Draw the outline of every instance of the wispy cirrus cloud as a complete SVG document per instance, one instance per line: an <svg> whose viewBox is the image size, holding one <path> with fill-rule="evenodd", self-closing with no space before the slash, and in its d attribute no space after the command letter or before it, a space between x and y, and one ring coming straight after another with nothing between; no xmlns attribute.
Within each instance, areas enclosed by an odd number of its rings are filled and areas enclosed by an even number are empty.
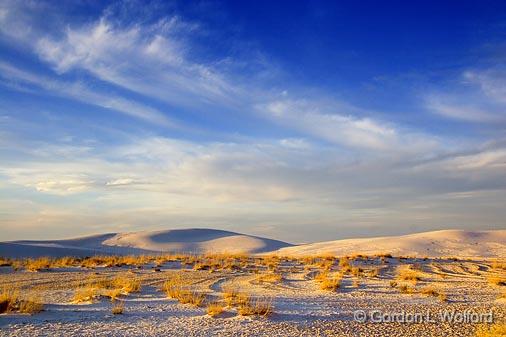
<svg viewBox="0 0 506 337"><path fill-rule="evenodd" d="M459 81L454 87L437 92L430 93L426 98L427 107L431 110L443 116L454 119L471 122L486 123L506 123L506 84L506 71L500 66L493 68L469 70L463 72Z"/></svg>
<svg viewBox="0 0 506 337"><path fill-rule="evenodd" d="M100 19L83 27L72 28L68 27L61 38L51 37L44 37L37 41L35 52L44 60L51 64L57 72L62 73L77 69L85 70L102 80L138 93L170 103L193 107L199 104L217 103L224 105L232 104L235 100L239 90L225 79L223 75L203 64L190 61L188 55L191 51L178 26L184 24L177 17L165 18L151 25L130 25L124 26L112 23L105 16Z"/></svg>
<svg viewBox="0 0 506 337"><path fill-rule="evenodd" d="M358 108L338 102L329 102L323 103L298 99L282 98L272 101L265 105L261 105L256 108L262 112L270 119L277 123L299 130L316 138L320 138L332 143L349 147L385 151L383 153L408 151L413 152L429 152L439 147L437 138L429 135L409 130L403 130L393 123L381 122L371 118L354 116L352 112L362 112Z"/></svg>
<svg viewBox="0 0 506 337"><path fill-rule="evenodd" d="M85 103L112 110L153 123L163 126L169 127L175 127L176 123L172 121L164 114L158 110L137 102L117 96L97 91L90 88L85 84L81 82L67 82L62 80L54 79L25 71L4 62L0 62L0 75L4 80L4 85L9 85L18 89L30 89L29 85L44 90L47 94L70 98Z"/></svg>
<svg viewBox="0 0 506 337"><path fill-rule="evenodd" d="M206 64L197 61L198 57L190 57L192 50L189 33L202 28L186 22L177 16L166 17L149 24L122 23L104 14L100 19L75 26L67 25L64 31L57 35L32 34L30 40L36 54L59 74L67 74L76 71L85 71L102 81L174 106L197 109L201 114L210 109L224 113L258 117L283 129L295 131L305 136L326 141L345 147L389 151L416 150L433 150L438 140L430 135L400 127L394 123L375 120L372 112L357 108L349 103L314 97L294 97L281 90L274 90L253 78L249 83L237 80L235 74L219 69L211 64ZM131 99L112 98L106 93L101 96L96 92L86 91L83 82L72 85L51 85L55 91L113 108L153 122L168 121L163 113ZM72 87L78 87L86 95L75 95L69 92Z"/></svg>

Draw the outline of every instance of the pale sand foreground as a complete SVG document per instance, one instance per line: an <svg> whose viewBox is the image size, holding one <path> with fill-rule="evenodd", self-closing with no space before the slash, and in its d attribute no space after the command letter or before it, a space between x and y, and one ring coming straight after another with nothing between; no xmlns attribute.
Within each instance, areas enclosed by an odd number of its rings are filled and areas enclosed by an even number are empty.
<svg viewBox="0 0 506 337"><path fill-rule="evenodd" d="M141 269L130 267L97 268L93 270L81 268L54 269L40 272L12 271L10 267L0 267L0 286L16 284L24 289L35 289L46 304L45 311L32 316L16 314L0 315L0 335L5 336L199 336L221 335L226 336L450 336L473 336L477 324L441 322L438 318L440 310L474 311L482 314L493 309L495 321L504 321L506 314L504 300L498 299L506 287L492 285L486 281L489 275L504 275L504 270L493 269L488 261L481 260L465 261L382 258L356 259L351 263L364 269L364 275L357 277L349 273L343 278L341 290L333 291L321 290L314 277L321 267L290 260L281 262L276 269L284 276L280 283L259 282L256 278L266 272L258 267L250 268L246 267L236 271L198 271L190 269L183 273L190 282L193 290L205 292L209 298L221 298L223 290L233 287L253 295L272 296L274 313L268 317L246 317L238 315L235 308L227 308L220 317L212 318L206 314L206 309L178 303L175 299L168 299L160 289L166 280L181 272L179 264L166 262L159 272L154 272L151 265L146 265ZM121 298L125 303L125 312L121 315L111 315L111 302L104 298L92 304L70 304L75 290L81 282L92 274L96 276L116 275L123 272L142 280L142 291ZM395 277L398 264L419 264L421 279L414 288L418 291L428 285L447 295L447 301L420 294L404 294L389 284ZM380 310L386 313L409 312L430 313L437 323L360 323L353 320L353 311L358 310ZM380 267L379 276L367 276L367 270ZM340 269L337 259L331 267L331 273ZM259 274L252 272L259 269Z"/></svg>

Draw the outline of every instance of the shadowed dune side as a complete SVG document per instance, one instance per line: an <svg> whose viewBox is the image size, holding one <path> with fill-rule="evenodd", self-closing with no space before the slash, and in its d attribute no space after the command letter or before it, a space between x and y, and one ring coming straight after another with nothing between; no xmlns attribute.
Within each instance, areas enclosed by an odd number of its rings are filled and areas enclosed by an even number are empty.
<svg viewBox="0 0 506 337"><path fill-rule="evenodd" d="M241 234L228 231L208 229L178 229L176 230L148 231L121 233L111 233L64 240L43 240L39 241L29 240L6 242L0 242L0 256L13 258L47 256L51 257L68 256L84 256L112 254L126 255L131 254L184 253L200 254L209 253L244 253L251 254L275 251L281 248L291 246L290 244L280 241L260 237Z"/></svg>
<svg viewBox="0 0 506 337"><path fill-rule="evenodd" d="M171 252L204 253L261 253L274 251L284 247L291 246L290 244L280 241L226 231L221 230L203 229L178 229L178 230L152 231L126 233L118 234L104 241L103 244L108 246L127 247L156 251Z"/></svg>

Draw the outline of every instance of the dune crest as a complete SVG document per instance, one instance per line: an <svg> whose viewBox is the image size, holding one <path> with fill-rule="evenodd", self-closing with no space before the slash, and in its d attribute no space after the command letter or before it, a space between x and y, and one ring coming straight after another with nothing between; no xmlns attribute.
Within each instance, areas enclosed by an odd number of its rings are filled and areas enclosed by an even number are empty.
<svg viewBox="0 0 506 337"><path fill-rule="evenodd" d="M440 230L399 236L379 237L355 239L349 239L312 243L279 249L278 253L285 255L306 255L329 254L340 256L355 253L372 254L389 253L395 256L401 256L438 257L445 256L468 257L506 257L506 230L475 231L455 230Z"/></svg>

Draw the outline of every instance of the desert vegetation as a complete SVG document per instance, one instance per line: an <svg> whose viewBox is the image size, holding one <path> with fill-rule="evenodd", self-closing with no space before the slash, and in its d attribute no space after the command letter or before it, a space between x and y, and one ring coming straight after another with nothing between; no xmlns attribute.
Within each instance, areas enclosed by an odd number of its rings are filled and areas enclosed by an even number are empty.
<svg viewBox="0 0 506 337"><path fill-rule="evenodd" d="M122 273L114 277L100 277L96 275L91 276L76 289L73 300L75 303L90 302L102 296L109 298L114 301L120 296L129 294L139 292L141 288L140 280L127 273Z"/></svg>
<svg viewBox="0 0 506 337"><path fill-rule="evenodd" d="M79 304L78 308L93 305L104 308L117 319L130 318L129 312L139 312L139 306L148 311L162 304L171 306L170 312L185 312L192 309L192 316L207 316L215 322L227 321L230 317L258 319L275 322L271 317L290 317L284 314L288 306L291 311L303 310L307 304L312 312L324 310L326 302L333 303L329 310L344 307L352 312L356 306L354 300L373 300L379 307L388 302L393 306L420 301L428 306L438 308L463 302L460 291L454 291L454 284L460 284L460 290L472 286L473 282L484 285L486 289L477 287L465 296L478 302L486 300L487 306L494 301L502 301L505 292L498 293L503 287L504 271L500 263L491 261L487 264L479 261L404 257L400 259L387 254L369 255L356 253L341 257L328 255L300 256L295 257L271 255L213 254L198 255L190 254L176 254L133 256L98 256L83 258L2 259L4 275L14 279L27 280L18 287L2 291L0 309L6 315L25 313L34 314L43 309L42 303L51 298L53 292L63 295L70 293L63 302ZM37 284L38 280L61 280L57 275L66 275L69 280ZM493 333L500 328L488 326L482 333ZM159 304L141 305L150 302L151 295ZM388 301L382 301L383 296L390 296ZM9 283L10 279L4 278L4 284ZM154 293L148 296L145 289ZM128 302L128 311L124 310Z"/></svg>
<svg viewBox="0 0 506 337"><path fill-rule="evenodd" d="M34 293L28 291L13 287L3 287L0 291L0 313L10 313L17 312L21 313L34 314L39 312L43 310L44 306Z"/></svg>

